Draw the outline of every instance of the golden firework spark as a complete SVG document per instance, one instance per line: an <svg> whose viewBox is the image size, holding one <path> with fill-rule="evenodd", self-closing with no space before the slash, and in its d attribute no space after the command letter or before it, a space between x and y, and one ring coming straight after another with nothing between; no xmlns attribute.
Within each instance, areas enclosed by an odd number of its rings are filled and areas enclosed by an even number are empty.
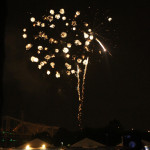
<svg viewBox="0 0 150 150"><path fill-rule="evenodd" d="M84 65L85 65L83 78L82 89L82 101L84 98L84 90L85 80L87 69L89 58L88 56L86 60L84 60Z"/></svg>
<svg viewBox="0 0 150 150"><path fill-rule="evenodd" d="M103 44L102 44L98 38L96 38L96 40L102 48L105 53L107 51Z"/></svg>
<svg viewBox="0 0 150 150"><path fill-rule="evenodd" d="M27 34L23 34L23 36L22 34L23 38L27 38Z"/></svg>
<svg viewBox="0 0 150 150"><path fill-rule="evenodd" d="M34 41L25 45L26 50L30 50L32 47L36 50L36 54L30 57L31 62L38 63L38 69L46 68L44 67L48 66L46 73L48 76L53 75L57 78L61 77L62 72L67 74L69 76L75 75L77 78L77 89L79 104L78 111L78 115L79 125L81 128L82 114L82 109L84 100L85 82L88 64L89 62L90 56L89 54L95 50L91 50L90 46L93 41L97 41L100 46L105 53L107 51L102 42L94 35L96 35L90 27L90 24L80 20L79 22L80 11L76 11L73 19L69 19L69 16L66 15L65 9L61 8L58 12L50 8L49 14L42 16L43 20L39 20L35 19L37 17L30 17L30 22L33 29L38 30L38 33L32 36ZM59 70L58 66L62 66L57 64L57 58L61 58L64 57L65 61L64 66L65 72ZM24 27L22 37L25 39L30 39L30 35L25 32L29 31ZM112 21L111 17L107 17L108 21ZM98 50L99 54L101 54L101 50ZM42 58L39 57L42 55Z"/></svg>
<svg viewBox="0 0 150 150"><path fill-rule="evenodd" d="M80 102L81 100L80 87L80 69L78 64L77 66L77 80L78 78L77 88L79 99Z"/></svg>

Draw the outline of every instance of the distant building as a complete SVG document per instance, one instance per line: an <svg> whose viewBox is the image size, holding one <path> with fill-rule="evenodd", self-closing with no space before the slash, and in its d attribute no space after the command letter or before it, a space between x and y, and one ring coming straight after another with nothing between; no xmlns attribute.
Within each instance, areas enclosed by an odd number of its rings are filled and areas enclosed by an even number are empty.
<svg viewBox="0 0 150 150"><path fill-rule="evenodd" d="M15 132L18 135L26 136L30 136L40 133L44 132L48 132L52 138L57 131L58 131L59 127L55 126L51 126L40 124L39 124L28 122L21 120L8 116L4 116L3 118L2 116L2 126L1 131Z"/></svg>

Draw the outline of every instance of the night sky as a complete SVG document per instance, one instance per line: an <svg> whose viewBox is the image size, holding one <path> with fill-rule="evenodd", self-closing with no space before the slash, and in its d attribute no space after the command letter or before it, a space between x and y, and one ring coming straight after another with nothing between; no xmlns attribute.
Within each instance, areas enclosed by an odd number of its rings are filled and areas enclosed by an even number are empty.
<svg viewBox="0 0 150 150"><path fill-rule="evenodd" d="M3 80L3 115L7 115L21 119L21 114L24 113L24 120L36 123L40 123L57 126L64 127L71 130L78 129L77 112L78 114L78 97L76 89L76 78L55 79L52 77L47 77L30 62L28 57L25 52L25 44L22 38L22 30L26 24L25 20L27 19L26 13L31 12L34 14L39 15L43 14L46 10L63 8L74 9L83 11L90 6L92 11L96 8L108 14L113 18L112 23L114 24L115 34L114 33L110 36L106 35L110 42L114 43L118 46L115 49L109 42L104 44L110 49L113 56L105 55L100 63L90 63L88 66L85 88L85 100L83 110L83 125L86 127L90 127L97 128L105 126L113 119L118 119L123 124L124 128L131 129L131 128L140 129L150 129L150 70L149 35L150 27L148 2L144 1L132 3L122 3L124 2L116 3L105 1L78 1L44 0L25 0L27 1L8 0L6 4L5 42L5 56L2 82ZM94 19L91 17L91 22Z"/></svg>

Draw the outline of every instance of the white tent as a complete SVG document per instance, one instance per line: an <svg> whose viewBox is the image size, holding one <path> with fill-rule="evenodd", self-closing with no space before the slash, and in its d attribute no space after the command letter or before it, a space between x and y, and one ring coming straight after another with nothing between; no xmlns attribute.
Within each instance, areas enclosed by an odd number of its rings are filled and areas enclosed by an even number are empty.
<svg viewBox="0 0 150 150"><path fill-rule="evenodd" d="M106 146L100 143L95 141L88 138L86 138L82 139L81 141L79 141L76 143L70 146L73 147L77 147L88 148L93 148L102 147Z"/></svg>
<svg viewBox="0 0 150 150"><path fill-rule="evenodd" d="M37 138L24 144L18 147L20 149L26 149L28 145L28 148L43 148L41 147L45 148L54 147L53 145L46 142L40 139Z"/></svg>

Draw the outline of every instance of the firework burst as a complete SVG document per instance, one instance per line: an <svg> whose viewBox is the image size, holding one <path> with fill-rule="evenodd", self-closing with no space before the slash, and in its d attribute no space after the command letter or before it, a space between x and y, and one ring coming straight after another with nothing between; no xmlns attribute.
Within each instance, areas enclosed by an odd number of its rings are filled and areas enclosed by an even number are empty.
<svg viewBox="0 0 150 150"><path fill-rule="evenodd" d="M61 78L65 74L68 76L76 75L74 76L77 77L77 88L79 104L78 113L79 126L81 127L82 109L84 100L84 96L85 82L86 74L89 62L92 55L94 53L101 55L101 51L106 52L108 51L104 46L100 40L92 30L90 24L85 20L81 19L81 11L75 11L71 18L67 16L67 12L63 8L58 11L52 10L54 9L49 10L49 14L42 16L40 20L33 16L29 17L30 24L30 28L24 28L22 37L25 39L26 43L25 48L31 55L30 59L32 63L37 63L37 68L43 70L48 76L52 76L56 78ZM99 49L93 49L93 43L99 44ZM110 17L108 21L113 20Z"/></svg>

